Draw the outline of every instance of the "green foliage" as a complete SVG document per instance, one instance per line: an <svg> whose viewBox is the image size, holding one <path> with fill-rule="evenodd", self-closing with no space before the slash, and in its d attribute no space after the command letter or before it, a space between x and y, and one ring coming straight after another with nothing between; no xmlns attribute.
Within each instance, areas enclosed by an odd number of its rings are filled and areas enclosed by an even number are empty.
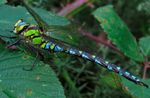
<svg viewBox="0 0 150 98"><path fill-rule="evenodd" d="M147 0L143 1L143 2L139 4L137 9L140 11L142 11L142 10L146 12L146 13L150 15L150 10L149 12L150 6L150 0Z"/></svg>
<svg viewBox="0 0 150 98"><path fill-rule="evenodd" d="M41 19L44 19L44 23L45 22L49 25L58 25L61 26L59 25L63 26L71 24L70 23L67 19L57 15L51 12L38 8L34 8L35 12L38 13L39 16L43 18Z"/></svg>
<svg viewBox="0 0 150 98"><path fill-rule="evenodd" d="M23 68L30 68L32 65L35 58L29 56L17 51L9 51L4 48L4 46L0 45L0 78L1 76L0 83L0 89L1 93L0 94L0 98L38 98L36 97L43 98L65 98L63 89L55 74L51 68L47 65L39 61L34 69L35 70L29 71L23 70Z"/></svg>
<svg viewBox="0 0 150 98"><path fill-rule="evenodd" d="M131 33L126 25L119 17L116 13L111 5L109 5L107 6L101 7L99 8L93 13L95 17L101 24L100 24L104 30L108 35L108 36L117 47L127 56L134 60L139 61L143 61L144 58L143 57L138 48L136 41L134 37Z"/></svg>
<svg viewBox="0 0 150 98"><path fill-rule="evenodd" d="M145 56L150 56L150 42L149 44L150 40L150 36L146 36L148 37L144 37L140 38L139 44L142 52Z"/></svg>
<svg viewBox="0 0 150 98"><path fill-rule="evenodd" d="M120 88L122 86L121 82L122 82L119 76L115 73L110 73L105 76L100 77L102 78L102 82L110 86L111 87L116 88ZM110 85L110 83L111 83L111 84Z"/></svg>
<svg viewBox="0 0 150 98"><path fill-rule="evenodd" d="M6 0L1 0L0 3L0 5L6 3Z"/></svg>
<svg viewBox="0 0 150 98"><path fill-rule="evenodd" d="M125 90L129 92L131 93L129 94L133 94L132 95L136 97L134 98L149 98L150 96L149 91L150 93L150 88L144 88L137 85L132 85L134 84L130 82L124 79L123 78L123 82L125 86ZM148 84L150 84L150 80L148 79L144 81Z"/></svg>

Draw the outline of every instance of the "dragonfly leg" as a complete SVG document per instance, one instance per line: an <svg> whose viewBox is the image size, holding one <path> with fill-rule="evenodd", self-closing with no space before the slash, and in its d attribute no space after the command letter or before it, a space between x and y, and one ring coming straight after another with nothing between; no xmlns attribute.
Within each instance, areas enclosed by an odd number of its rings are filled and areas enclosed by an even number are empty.
<svg viewBox="0 0 150 98"><path fill-rule="evenodd" d="M32 71L36 65L37 63L37 61L39 57L40 56L42 55L38 52L36 52L36 56L34 61L31 67L31 68L28 69L23 67L23 70L28 71Z"/></svg>
<svg viewBox="0 0 150 98"><path fill-rule="evenodd" d="M0 37L2 37L12 39L16 39L18 37L16 36L8 36L0 35ZM18 40L11 44L6 46L7 48L11 48L10 47L19 43L21 39Z"/></svg>
<svg viewBox="0 0 150 98"><path fill-rule="evenodd" d="M146 86L144 87L148 88L150 87L146 84L142 82L138 82L140 83L136 83L142 86Z"/></svg>
<svg viewBox="0 0 150 98"><path fill-rule="evenodd" d="M11 48L10 47L18 44L21 40L20 38L19 40L15 41L16 42L9 44L11 45L7 45L7 48Z"/></svg>

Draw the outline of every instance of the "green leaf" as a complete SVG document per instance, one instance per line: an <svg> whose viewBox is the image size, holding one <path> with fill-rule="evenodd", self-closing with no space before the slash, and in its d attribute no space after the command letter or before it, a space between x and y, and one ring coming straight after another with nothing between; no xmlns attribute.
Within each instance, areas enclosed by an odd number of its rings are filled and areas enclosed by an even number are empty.
<svg viewBox="0 0 150 98"><path fill-rule="evenodd" d="M4 49L4 48L1 44L0 47L0 88L0 98L65 98L63 89L55 74L48 64L47 65L39 61L36 66L32 71L28 71L22 69L24 68L29 68L31 67L33 63L35 58L33 58L20 52L15 51L11 51Z"/></svg>
<svg viewBox="0 0 150 98"><path fill-rule="evenodd" d="M107 75L103 76L101 76L101 79L103 83L109 85L109 86L114 88L118 88L122 86L121 83L121 78L115 73L108 73Z"/></svg>
<svg viewBox="0 0 150 98"><path fill-rule="evenodd" d="M45 10L38 8L34 8L35 12L37 12L48 25L56 25L63 26L71 24L70 23L66 18L59 16L51 12L49 12Z"/></svg>
<svg viewBox="0 0 150 98"><path fill-rule="evenodd" d="M127 91L129 91L131 95L135 96L137 98L150 98L150 88L140 87L142 86L136 85L135 85L131 82L126 79L122 79L123 82ZM143 82L147 83L149 86L150 84L150 79L148 79Z"/></svg>
<svg viewBox="0 0 150 98"><path fill-rule="evenodd" d="M6 0L0 0L0 5L3 4L7 3L6 2Z"/></svg>
<svg viewBox="0 0 150 98"><path fill-rule="evenodd" d="M14 7L7 5L4 5L0 6L0 12L4 14L1 14L0 17L0 24L4 26L5 27L10 28L8 29L13 29L14 24L20 19L24 19L26 21L30 23L34 23L34 24L36 23L33 18L24 7L18 6L19 7ZM44 20L45 21L50 25L68 25L69 23L69 21L62 17L55 15L55 14L41 9L35 8L36 11L39 12L39 13ZM1 29L3 29L2 27Z"/></svg>
<svg viewBox="0 0 150 98"><path fill-rule="evenodd" d="M127 26L120 18L116 13L111 5L106 5L108 6L101 7L96 10L93 14L95 17L101 24L100 24L104 30L108 35L109 39L111 39L114 44L127 56L132 59L138 61L142 61L144 60L143 56L139 51L136 40L135 39L131 32L129 30Z"/></svg>
<svg viewBox="0 0 150 98"><path fill-rule="evenodd" d="M140 11L144 11L148 14L150 15L150 10L149 12L150 6L150 0L145 0L143 1L138 5L137 9Z"/></svg>
<svg viewBox="0 0 150 98"><path fill-rule="evenodd" d="M150 56L150 36L148 36L146 37L140 38L139 44L140 46L140 48L142 52L145 56Z"/></svg>

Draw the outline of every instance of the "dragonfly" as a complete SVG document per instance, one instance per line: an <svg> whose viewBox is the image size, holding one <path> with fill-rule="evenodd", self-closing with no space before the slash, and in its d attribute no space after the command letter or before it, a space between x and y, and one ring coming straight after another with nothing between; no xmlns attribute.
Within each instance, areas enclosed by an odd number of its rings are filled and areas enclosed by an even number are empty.
<svg viewBox="0 0 150 98"><path fill-rule="evenodd" d="M118 74L131 81L135 83L136 84L147 87L148 89L148 85L143 82L142 81L142 80L129 72L124 70L120 67L114 64L110 63L107 61L106 61L100 57L94 55L89 53L72 47L66 46L56 42L49 40L49 37L36 25L30 24L26 22L22 19L19 19L14 26L14 30L13 31L17 39L17 41L16 41L10 45L10 46L18 44L20 42L22 42L31 46L35 48L38 48L51 53L65 53L71 55L77 56L89 61L90 61L102 66L103 67ZM38 55L38 50L37 53ZM32 68L33 69L34 65ZM15 38L14 36L13 38Z"/></svg>
<svg viewBox="0 0 150 98"><path fill-rule="evenodd" d="M32 47L34 48L32 49L39 49L45 51L49 53L64 53L82 58L86 60L90 61L102 66L103 67L120 75L138 85L144 86L148 88L149 86L143 82L142 81L142 80L129 72L124 70L120 67L107 61L106 61L100 57L96 56L85 51L80 50L76 48L71 47L62 39L60 39L52 35L56 32L46 32L49 31L54 31L58 29L68 29L68 28L57 26L50 26L42 20L40 16L32 10L28 4L23 0L22 1L23 5L25 6L28 11L34 18L38 24L38 25L31 24L26 22L22 19L20 19L15 23L14 27L13 32L15 36L11 37L4 36L0 35L1 37L5 37L14 39L16 38L17 40L13 43L7 46L9 47L17 44L21 42L22 42ZM39 57L37 56L42 54L41 53L35 50L35 51L37 55L36 57ZM30 70L32 70L35 64L34 63ZM66 39L70 38L67 34ZM59 40L63 42L63 44L59 42ZM63 33L58 33L61 34Z"/></svg>

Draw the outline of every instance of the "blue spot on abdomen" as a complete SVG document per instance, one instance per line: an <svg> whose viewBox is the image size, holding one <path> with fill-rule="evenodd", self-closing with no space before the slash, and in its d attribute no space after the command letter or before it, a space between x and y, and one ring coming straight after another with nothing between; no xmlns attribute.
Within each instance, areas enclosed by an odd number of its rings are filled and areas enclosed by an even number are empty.
<svg viewBox="0 0 150 98"><path fill-rule="evenodd" d="M51 44L49 43L47 43L45 47L45 49L49 49Z"/></svg>
<svg viewBox="0 0 150 98"><path fill-rule="evenodd" d="M54 49L55 52L59 52L63 51L63 48L57 45L56 45Z"/></svg>

